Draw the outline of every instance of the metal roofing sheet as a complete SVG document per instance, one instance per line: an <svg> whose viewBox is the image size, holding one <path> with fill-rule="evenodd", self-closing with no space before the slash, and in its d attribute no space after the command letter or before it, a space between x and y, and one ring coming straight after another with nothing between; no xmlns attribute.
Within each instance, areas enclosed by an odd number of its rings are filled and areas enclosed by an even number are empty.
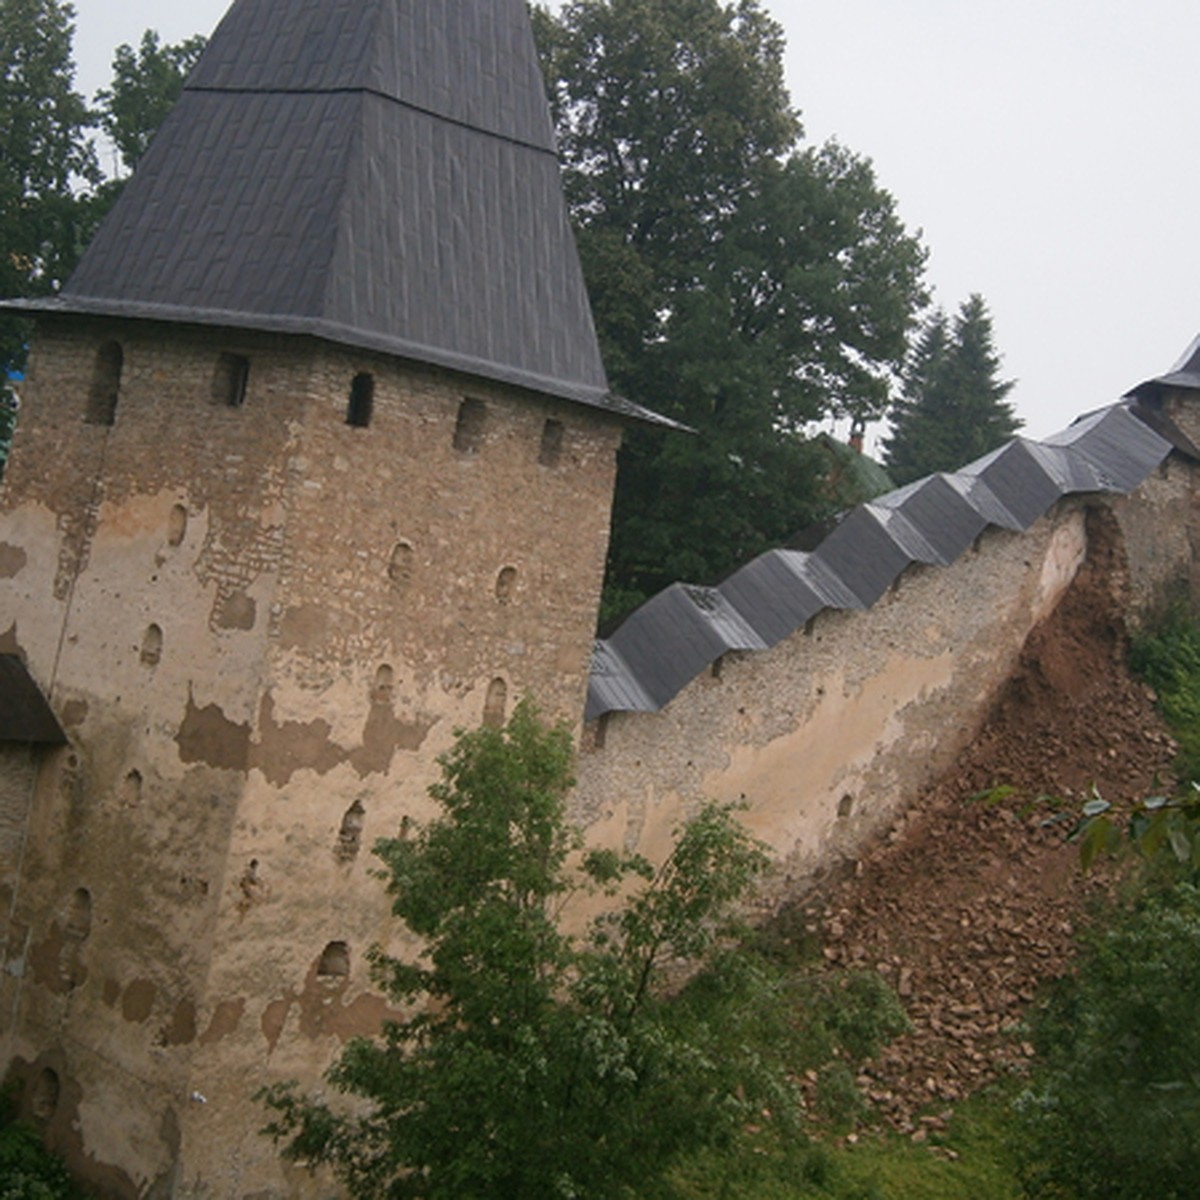
<svg viewBox="0 0 1200 1200"><path fill-rule="evenodd" d="M597 641L593 651L589 684L589 692L585 720L590 720L608 711L654 711L659 707L638 683L631 670L613 646L604 641Z"/></svg>
<svg viewBox="0 0 1200 1200"><path fill-rule="evenodd" d="M875 503L881 507L893 507L904 514L911 524L918 529L935 554L938 563L946 566L967 549L990 522L967 497L953 479L943 474L935 474L919 481L902 491L881 498Z"/></svg>
<svg viewBox="0 0 1200 1200"><path fill-rule="evenodd" d="M794 560L808 558L795 552L772 550L759 556L730 576L718 588L768 647L786 638L830 603L808 576L802 563Z"/></svg>
<svg viewBox="0 0 1200 1200"><path fill-rule="evenodd" d="M19 656L11 654L0 654L0 741L26 743L62 744L67 740L62 728L35 681L31 678L25 665Z"/></svg>
<svg viewBox="0 0 1200 1200"><path fill-rule="evenodd" d="M366 89L466 125L552 150L554 139L536 56L530 54L529 28L522 7L504 0L455 0L454 4L388 0L358 0L354 3L332 3L328 0L241 0L233 5L214 33L210 47L188 81L191 88L274 91L326 91Z"/></svg>
<svg viewBox="0 0 1200 1200"><path fill-rule="evenodd" d="M911 562L930 564L941 562L941 557L921 528L909 518L907 513L890 506L881 506L871 503L866 506L880 521L899 549L905 553Z"/></svg>
<svg viewBox="0 0 1200 1200"><path fill-rule="evenodd" d="M728 650L766 648L766 644L717 589L673 584L638 609L640 620L625 622L608 641L627 664L636 664L635 678L659 707L690 680Z"/></svg>
<svg viewBox="0 0 1200 1200"><path fill-rule="evenodd" d="M1115 404L1078 420L1063 430L1044 440L1043 445L1069 447L1097 468L1108 482L1104 485L1123 492L1133 491L1164 458L1171 444L1123 404Z"/></svg>
<svg viewBox="0 0 1200 1200"><path fill-rule="evenodd" d="M1038 462L1063 495L1081 492L1111 489L1112 479L1096 465L1070 447L1042 443L1026 442L1025 447Z"/></svg>
<svg viewBox="0 0 1200 1200"><path fill-rule="evenodd" d="M1181 357L1166 374L1143 382L1126 394L1127 397L1152 397L1167 389L1176 388L1188 390L1200 390L1200 336L1197 336Z"/></svg>
<svg viewBox="0 0 1200 1200"><path fill-rule="evenodd" d="M1094 414L1041 444L1018 438L958 472L927 477L860 507L844 518L812 553L773 549L737 570L716 589L739 619L722 610L720 619L704 622L688 611L688 596L713 592L675 584L632 614L609 640L620 652L620 688L637 700L625 705L606 676L593 677L588 704L589 718L617 708L660 708L719 654L740 622L769 648L799 629L822 608L863 609L876 601L911 562L948 564L962 554L986 527L995 525L1015 531L1027 529L1058 500L1074 492L1129 492L1171 452L1172 444L1140 420L1138 404L1124 403ZM753 648L748 637L740 648Z"/></svg>
<svg viewBox="0 0 1200 1200"><path fill-rule="evenodd" d="M813 553L813 559L827 566L855 597L855 608L868 608L883 595L912 559L907 550L898 542L876 512L868 506L860 506L847 515Z"/></svg>
<svg viewBox="0 0 1200 1200"><path fill-rule="evenodd" d="M1031 450L1025 439L1018 438L964 468L959 474L979 477L993 494L1016 519L1021 530L1028 529L1063 493L1047 468Z"/></svg>

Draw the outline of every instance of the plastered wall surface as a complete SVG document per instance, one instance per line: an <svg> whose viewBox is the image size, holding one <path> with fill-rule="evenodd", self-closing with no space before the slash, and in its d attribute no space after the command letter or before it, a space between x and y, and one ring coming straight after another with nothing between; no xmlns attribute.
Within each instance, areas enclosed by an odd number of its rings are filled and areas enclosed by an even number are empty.
<svg viewBox="0 0 1200 1200"><path fill-rule="evenodd" d="M980 725L1033 627L1053 610L1088 551L1082 505L1065 501L1024 535L995 530L984 533L974 550L949 567L912 567L869 613L827 612L770 651L725 656L715 671L696 680L658 714L611 714L604 723L602 742L581 754L576 804L592 838L664 855L673 829L704 799L745 802L744 821L777 855L776 888L786 888L849 856L955 758Z"/></svg>
<svg viewBox="0 0 1200 1200"><path fill-rule="evenodd" d="M457 728L502 720L518 695L531 691L551 717L581 713L604 556L618 429L608 415L310 340L136 323L47 321L34 348L18 441L0 501L0 650L22 654L71 739L61 750L4 746L0 756L0 901L4 901L3 1050L50 1142L108 1196L327 1197L330 1183L280 1164L252 1094L265 1083L293 1078L309 1089L351 1035L373 1032L389 1012L368 975L366 948L414 951L398 940L369 847L431 813L426 793ZM1089 505L1101 505L1123 544L1123 581L1135 617L1193 580L1197 537L1194 468L1175 457L1128 498L1064 500L1024 535L991 529L951 567L912 567L868 613L827 612L769 652L728 655L657 714L613 715L583 733L574 810L593 840L664 856L673 829L706 797L747 802L746 823L777 855L776 889L795 885L856 850L946 766L976 731L1032 629L1053 610L1089 553ZM120 345L121 382L113 424L89 422L99 355ZM249 365L246 393L231 405L230 362ZM349 423L350 398L367 378L370 403Z"/></svg>
<svg viewBox="0 0 1200 1200"><path fill-rule="evenodd" d="M375 1029L385 1009L366 972L365 948L390 936L382 886L368 874L371 843L426 811L425 792L456 727L500 719L520 692L535 691L552 714L575 715L582 707L619 430L612 418L511 390L294 339L249 336L109 322L45 327L33 353L20 430L0 509L0 630L6 650L21 653L68 730L71 746L44 754L36 777L5 760L0 789L6 846L24 821L28 847L7 908L9 969L0 999L12 1002L11 1061L30 1084L53 1079L59 1092L43 1119L51 1141L110 1194L298 1195L318 1185L287 1177L258 1131L264 1113L249 1097L269 1078L316 1079L349 1035ZM98 349L116 341L123 355L119 398L112 426L85 420ZM245 401L234 407L220 388L219 356L234 354L250 364ZM370 420L361 427L346 422L352 380L371 376Z"/></svg>
<svg viewBox="0 0 1200 1200"><path fill-rule="evenodd" d="M1180 456L1171 455L1130 497L1114 498L1110 506L1120 528L1129 575L1128 615L1133 626L1161 614L1165 607L1187 601L1190 596L1200 595L1200 577L1196 576L1197 553L1200 549L1200 532L1196 468Z"/></svg>

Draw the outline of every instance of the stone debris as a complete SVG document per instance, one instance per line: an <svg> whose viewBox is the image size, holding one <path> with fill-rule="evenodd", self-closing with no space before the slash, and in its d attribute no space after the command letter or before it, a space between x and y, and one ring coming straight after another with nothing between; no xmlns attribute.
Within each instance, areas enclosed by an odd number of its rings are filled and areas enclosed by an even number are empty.
<svg viewBox="0 0 1200 1200"><path fill-rule="evenodd" d="M1153 706L1153 692L1127 674L1125 633L1102 571L1085 568L1054 615L1031 636L1022 660L972 747L942 780L855 864L856 869L824 892L813 921L821 931L824 960L833 967L874 965L897 989L913 1027L863 1068L859 1083L885 1123L920 1142L944 1126L954 1104L998 1076L1025 1070L1034 1052L1022 1028L1022 1016L1043 983L1067 971L1090 901L1110 890L1118 866L1109 863L1082 874L1077 847L1068 840L1083 801L1093 788L1112 802L1130 801L1162 788L1176 747Z"/></svg>

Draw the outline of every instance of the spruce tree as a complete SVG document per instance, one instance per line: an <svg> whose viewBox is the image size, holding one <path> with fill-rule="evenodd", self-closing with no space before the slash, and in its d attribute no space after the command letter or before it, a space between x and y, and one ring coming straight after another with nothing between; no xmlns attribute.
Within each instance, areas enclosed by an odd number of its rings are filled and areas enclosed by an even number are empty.
<svg viewBox="0 0 1200 1200"><path fill-rule="evenodd" d="M1000 357L994 346L991 319L984 299L976 293L961 305L952 327L945 312L939 309L924 322L904 370L902 394L890 409L891 435L885 442L885 466L897 483L904 484L935 472L956 470L1013 438L1022 423L1006 398L1015 382L999 380Z"/></svg>

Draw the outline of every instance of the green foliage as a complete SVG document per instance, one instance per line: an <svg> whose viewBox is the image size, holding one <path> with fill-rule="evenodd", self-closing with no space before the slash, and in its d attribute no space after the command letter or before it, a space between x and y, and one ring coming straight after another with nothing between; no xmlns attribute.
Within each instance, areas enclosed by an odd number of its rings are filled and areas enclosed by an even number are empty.
<svg viewBox="0 0 1200 1200"><path fill-rule="evenodd" d="M900 485L938 471L954 471L1013 438L1021 423L1005 398L1014 384L997 379L1000 361L993 344L991 320L982 297L975 294L962 304L951 328L945 313L939 309L925 323L905 367L902 396L891 408L892 435L885 441L885 466Z"/></svg>
<svg viewBox="0 0 1200 1200"><path fill-rule="evenodd" d="M1159 705L1181 749L1174 764L1180 783L1172 794L1145 797L1121 813L1095 791L1084 806L1076 833L1084 868L1090 867L1099 854L1114 854L1130 846L1158 873L1200 882L1200 625L1184 611L1173 611L1158 628L1142 633L1131 646L1131 666L1156 689Z"/></svg>
<svg viewBox="0 0 1200 1200"><path fill-rule="evenodd" d="M17 1121L15 1115L15 1090L6 1089L0 1096L0 1200L80 1200L82 1194L74 1185L61 1161L45 1149L37 1132L32 1128Z"/></svg>
<svg viewBox="0 0 1200 1200"><path fill-rule="evenodd" d="M1013 1123L1010 1089L991 1089L958 1106L945 1131L931 1132L923 1145L897 1133L861 1133L853 1140L781 1143L765 1137L736 1153L708 1152L697 1156L678 1172L682 1195L689 1200L1014 1200L1022 1194L1011 1149Z"/></svg>
<svg viewBox="0 0 1200 1200"><path fill-rule="evenodd" d="M1200 623L1180 609L1169 614L1161 626L1134 639L1131 649L1131 665L1156 691L1159 705L1180 747L1176 770L1182 780L1200 782Z"/></svg>
<svg viewBox="0 0 1200 1200"><path fill-rule="evenodd" d="M1032 1028L1041 1063L1031 1084L1018 1101L1023 1166L1029 1194L1087 1200L1180 1200L1193 1196L1200 1173L1200 1025L1195 1018L1195 999L1200 993L1200 891L1183 882L1164 893L1154 894L1089 936L1076 973L1060 982L1036 1013Z"/></svg>
<svg viewBox="0 0 1200 1200"><path fill-rule="evenodd" d="M206 38L196 35L177 44L161 46L156 31L146 29L136 52L129 44L119 45L114 54L111 86L98 92L95 99L99 109L100 124L118 151L126 171L133 171L147 148L153 135L180 96L187 77L205 48Z"/></svg>
<svg viewBox="0 0 1200 1200"><path fill-rule="evenodd" d="M99 172L87 133L92 120L83 98L73 91L74 66L71 50L74 9L59 0L6 0L0 7L0 247L0 297L21 297L51 293L69 274L94 226L94 214L82 190L98 182ZM28 332L26 322L0 317L0 367L23 365Z"/></svg>
<svg viewBox="0 0 1200 1200"><path fill-rule="evenodd" d="M442 760L443 780L431 790L443 813L413 837L379 843L395 914L427 943L424 955L410 963L375 952L376 976L396 1002L415 1007L411 1016L386 1026L382 1039L352 1041L328 1076L339 1091L360 1099L357 1107L343 1112L277 1087L263 1096L276 1115L270 1131L297 1161L330 1164L354 1197L630 1197L674 1194L667 1174L684 1153L737 1140L748 1121L768 1109L782 1122L792 1114L795 1099L760 1031L782 996L773 975L746 960L733 969L722 951L735 927L730 914L766 865L762 849L746 835L728 808L707 805L682 829L667 861L655 872L646 861L610 852L584 853L564 814L572 757L568 731L543 728L532 705L522 702L506 727L465 733ZM624 903L594 923L585 938L565 934L556 920L561 905L581 886L629 893ZM714 967L673 1002L664 995L664 971L685 961Z"/></svg>
<svg viewBox="0 0 1200 1200"><path fill-rule="evenodd" d="M14 433L19 405L17 394L9 381L0 376L0 477L2 477Z"/></svg>
<svg viewBox="0 0 1200 1200"><path fill-rule="evenodd" d="M914 314L925 301L921 280L925 252L899 221L892 197L878 186L870 164L834 143L802 150L799 123L783 83L783 32L752 0L574 0L556 16L535 8L535 24L563 158L565 182L606 364L615 389L693 427L698 437L633 430L621 455L604 611L611 617L675 580L710 581L829 512L822 458L801 436L808 423L831 412L863 419L883 413Z"/></svg>

